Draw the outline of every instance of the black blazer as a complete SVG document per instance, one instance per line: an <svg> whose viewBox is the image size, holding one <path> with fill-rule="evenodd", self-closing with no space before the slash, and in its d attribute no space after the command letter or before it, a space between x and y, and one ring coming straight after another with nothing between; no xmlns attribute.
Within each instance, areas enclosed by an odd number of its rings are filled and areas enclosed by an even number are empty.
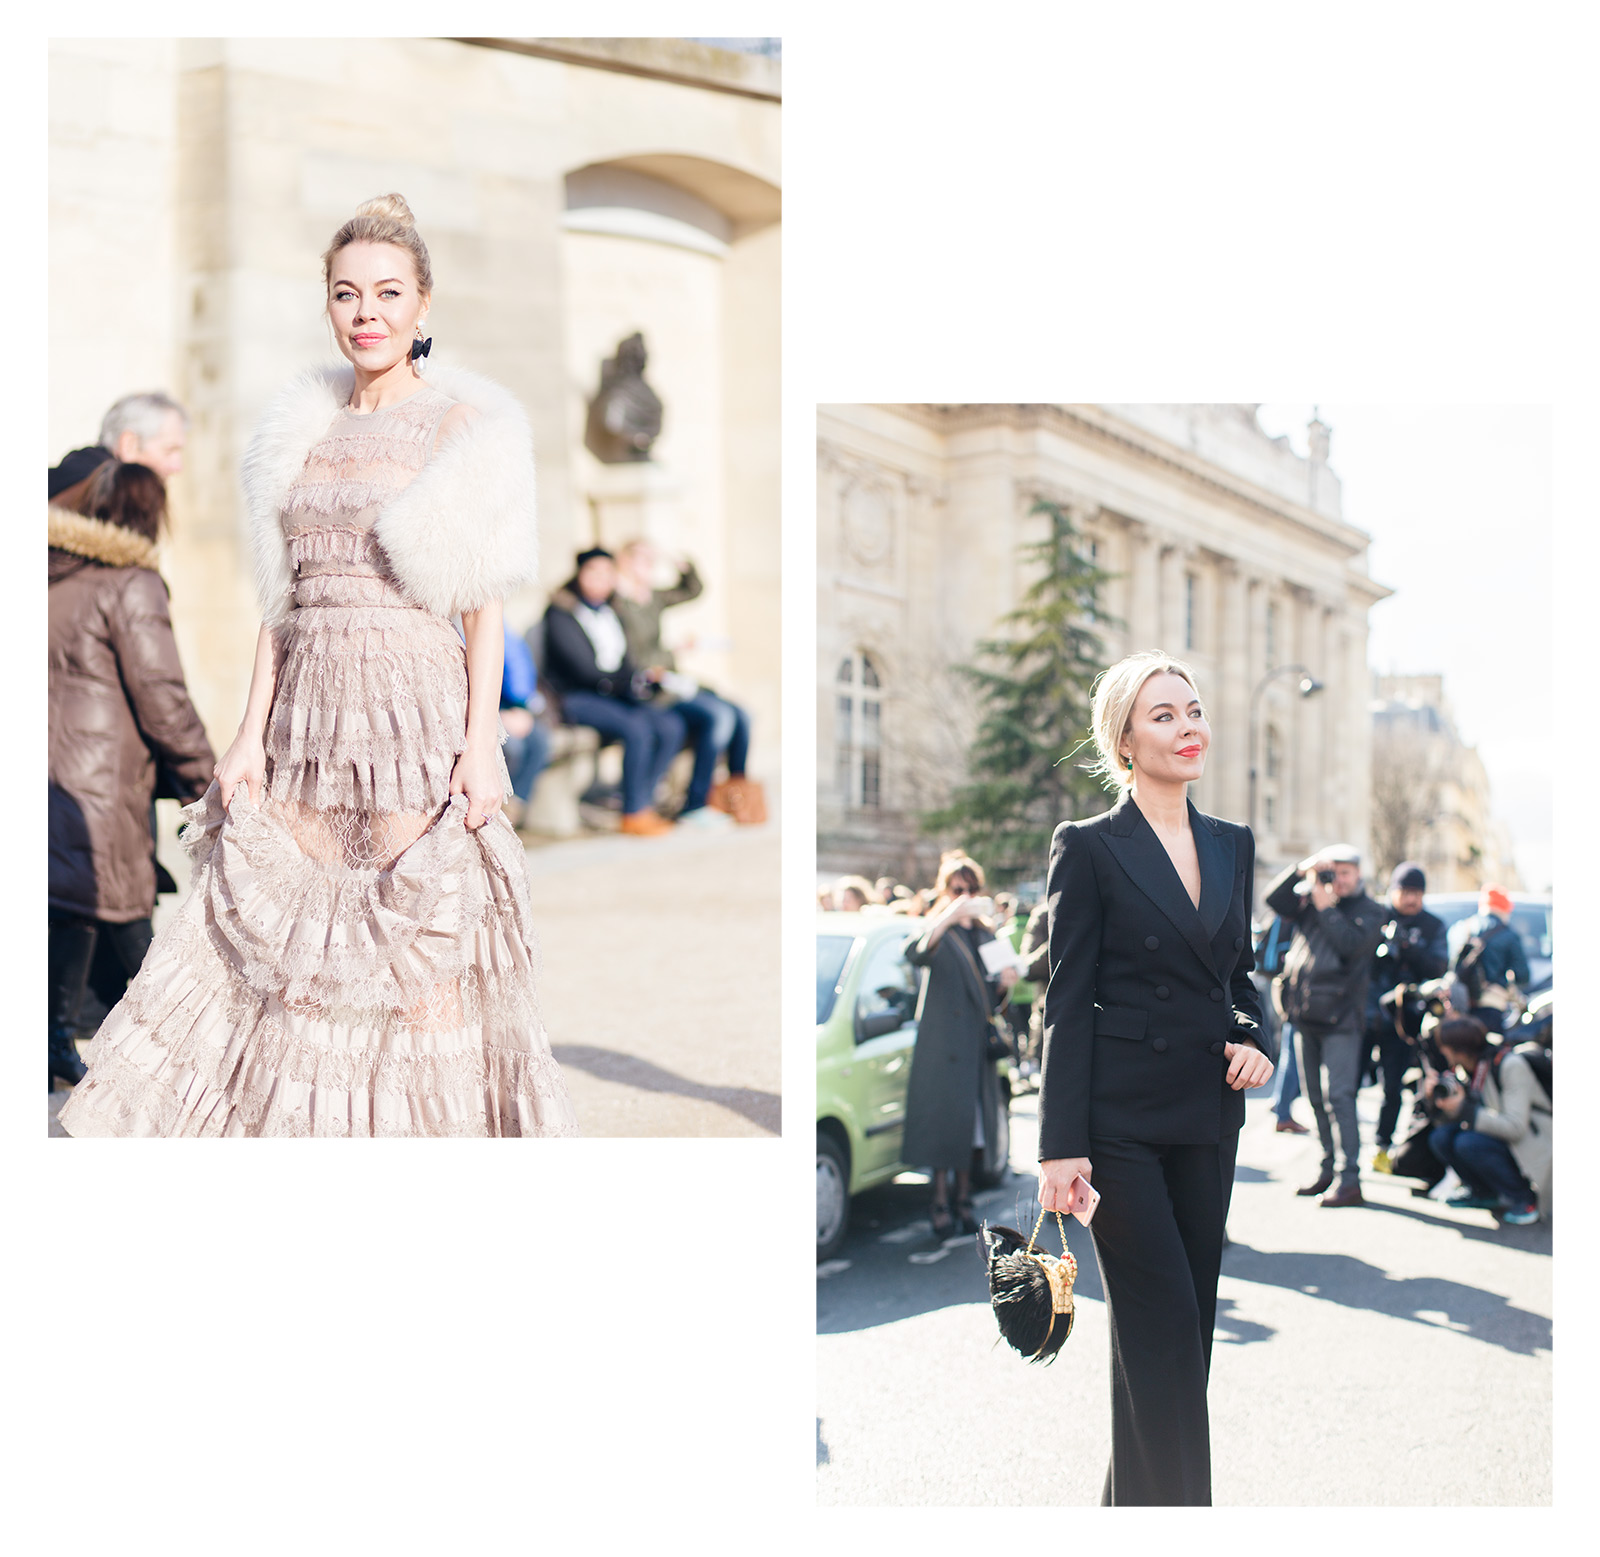
<svg viewBox="0 0 1600 1557"><path fill-rule="evenodd" d="M1053 835L1047 883L1051 975L1045 997L1045 1038L1040 1100L1040 1159L1091 1156L1090 1135L1166 1144L1210 1144L1244 1122L1244 1093L1227 1086L1224 1044L1246 1036L1275 1059L1254 984L1249 912L1253 889L1254 840L1248 828L1188 810L1203 881L1200 906L1195 909L1162 843L1128 794L1112 810L1096 817L1061 824Z"/></svg>
<svg viewBox="0 0 1600 1557"><path fill-rule="evenodd" d="M574 614L576 595L565 586L552 596L544 617L544 662L540 667L550 689L559 694L574 691L586 691L628 702L637 701L633 691L634 663L625 649L622 663L614 670L605 673L599 669L593 645Z"/></svg>

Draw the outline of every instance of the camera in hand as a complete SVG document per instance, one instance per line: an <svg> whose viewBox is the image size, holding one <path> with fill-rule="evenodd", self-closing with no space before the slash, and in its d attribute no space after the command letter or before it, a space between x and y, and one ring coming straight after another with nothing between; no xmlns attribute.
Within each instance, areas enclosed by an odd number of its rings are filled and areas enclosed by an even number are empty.
<svg viewBox="0 0 1600 1557"><path fill-rule="evenodd" d="M1330 869L1319 869L1316 873L1318 881L1324 884L1333 884L1336 878L1336 874L1334 870Z"/></svg>

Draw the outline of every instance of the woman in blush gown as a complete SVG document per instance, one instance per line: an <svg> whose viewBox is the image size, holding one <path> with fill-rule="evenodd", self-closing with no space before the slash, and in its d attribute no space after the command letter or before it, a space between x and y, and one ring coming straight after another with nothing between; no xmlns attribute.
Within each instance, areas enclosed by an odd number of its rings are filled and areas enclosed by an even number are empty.
<svg viewBox="0 0 1600 1557"><path fill-rule="evenodd" d="M393 194L361 206L324 255L328 316L350 368L305 373L271 403L243 463L263 621L244 719L205 796L186 809L181 841L193 860L193 888L93 1042L88 1072L59 1116L71 1136L557 1136L577 1133L573 1109L539 1017L526 857L500 806L508 788L498 720L504 594L532 579L536 559L531 442L524 415L509 392L467 371L416 371L432 284L427 252L403 199Z"/></svg>

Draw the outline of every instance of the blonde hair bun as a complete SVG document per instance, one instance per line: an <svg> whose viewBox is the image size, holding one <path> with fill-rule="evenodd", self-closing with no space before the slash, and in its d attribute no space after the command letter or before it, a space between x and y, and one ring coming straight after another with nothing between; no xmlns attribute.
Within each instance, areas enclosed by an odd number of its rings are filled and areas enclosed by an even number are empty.
<svg viewBox="0 0 1600 1557"><path fill-rule="evenodd" d="M416 225L415 218L405 199L397 192L390 193L365 201L356 208L355 215L394 219L406 226L414 229Z"/></svg>

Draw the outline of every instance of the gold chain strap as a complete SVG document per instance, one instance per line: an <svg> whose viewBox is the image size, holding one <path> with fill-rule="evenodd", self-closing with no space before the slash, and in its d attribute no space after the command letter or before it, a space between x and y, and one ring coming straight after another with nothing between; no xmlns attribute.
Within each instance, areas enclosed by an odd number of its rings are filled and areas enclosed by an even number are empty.
<svg viewBox="0 0 1600 1557"><path fill-rule="evenodd" d="M1047 1212L1042 1206L1039 1216L1025 1252L1032 1256L1034 1246L1044 1222ZM1056 1219L1064 1256L1069 1252L1063 1224L1061 1220L1061 1214L1058 1210L1053 1213Z"/></svg>
<svg viewBox="0 0 1600 1557"><path fill-rule="evenodd" d="M1073 1288L1077 1272L1076 1260L1068 1247L1060 1212L1054 1212L1062 1245L1062 1253L1059 1258L1034 1251L1034 1246L1044 1222L1046 1211L1042 1207L1025 1253L1039 1264L1046 1276L1051 1294L1052 1310L1050 1325L1035 1357L1042 1353L1053 1332L1058 1316L1065 1315L1070 1328L1074 1311Z"/></svg>

